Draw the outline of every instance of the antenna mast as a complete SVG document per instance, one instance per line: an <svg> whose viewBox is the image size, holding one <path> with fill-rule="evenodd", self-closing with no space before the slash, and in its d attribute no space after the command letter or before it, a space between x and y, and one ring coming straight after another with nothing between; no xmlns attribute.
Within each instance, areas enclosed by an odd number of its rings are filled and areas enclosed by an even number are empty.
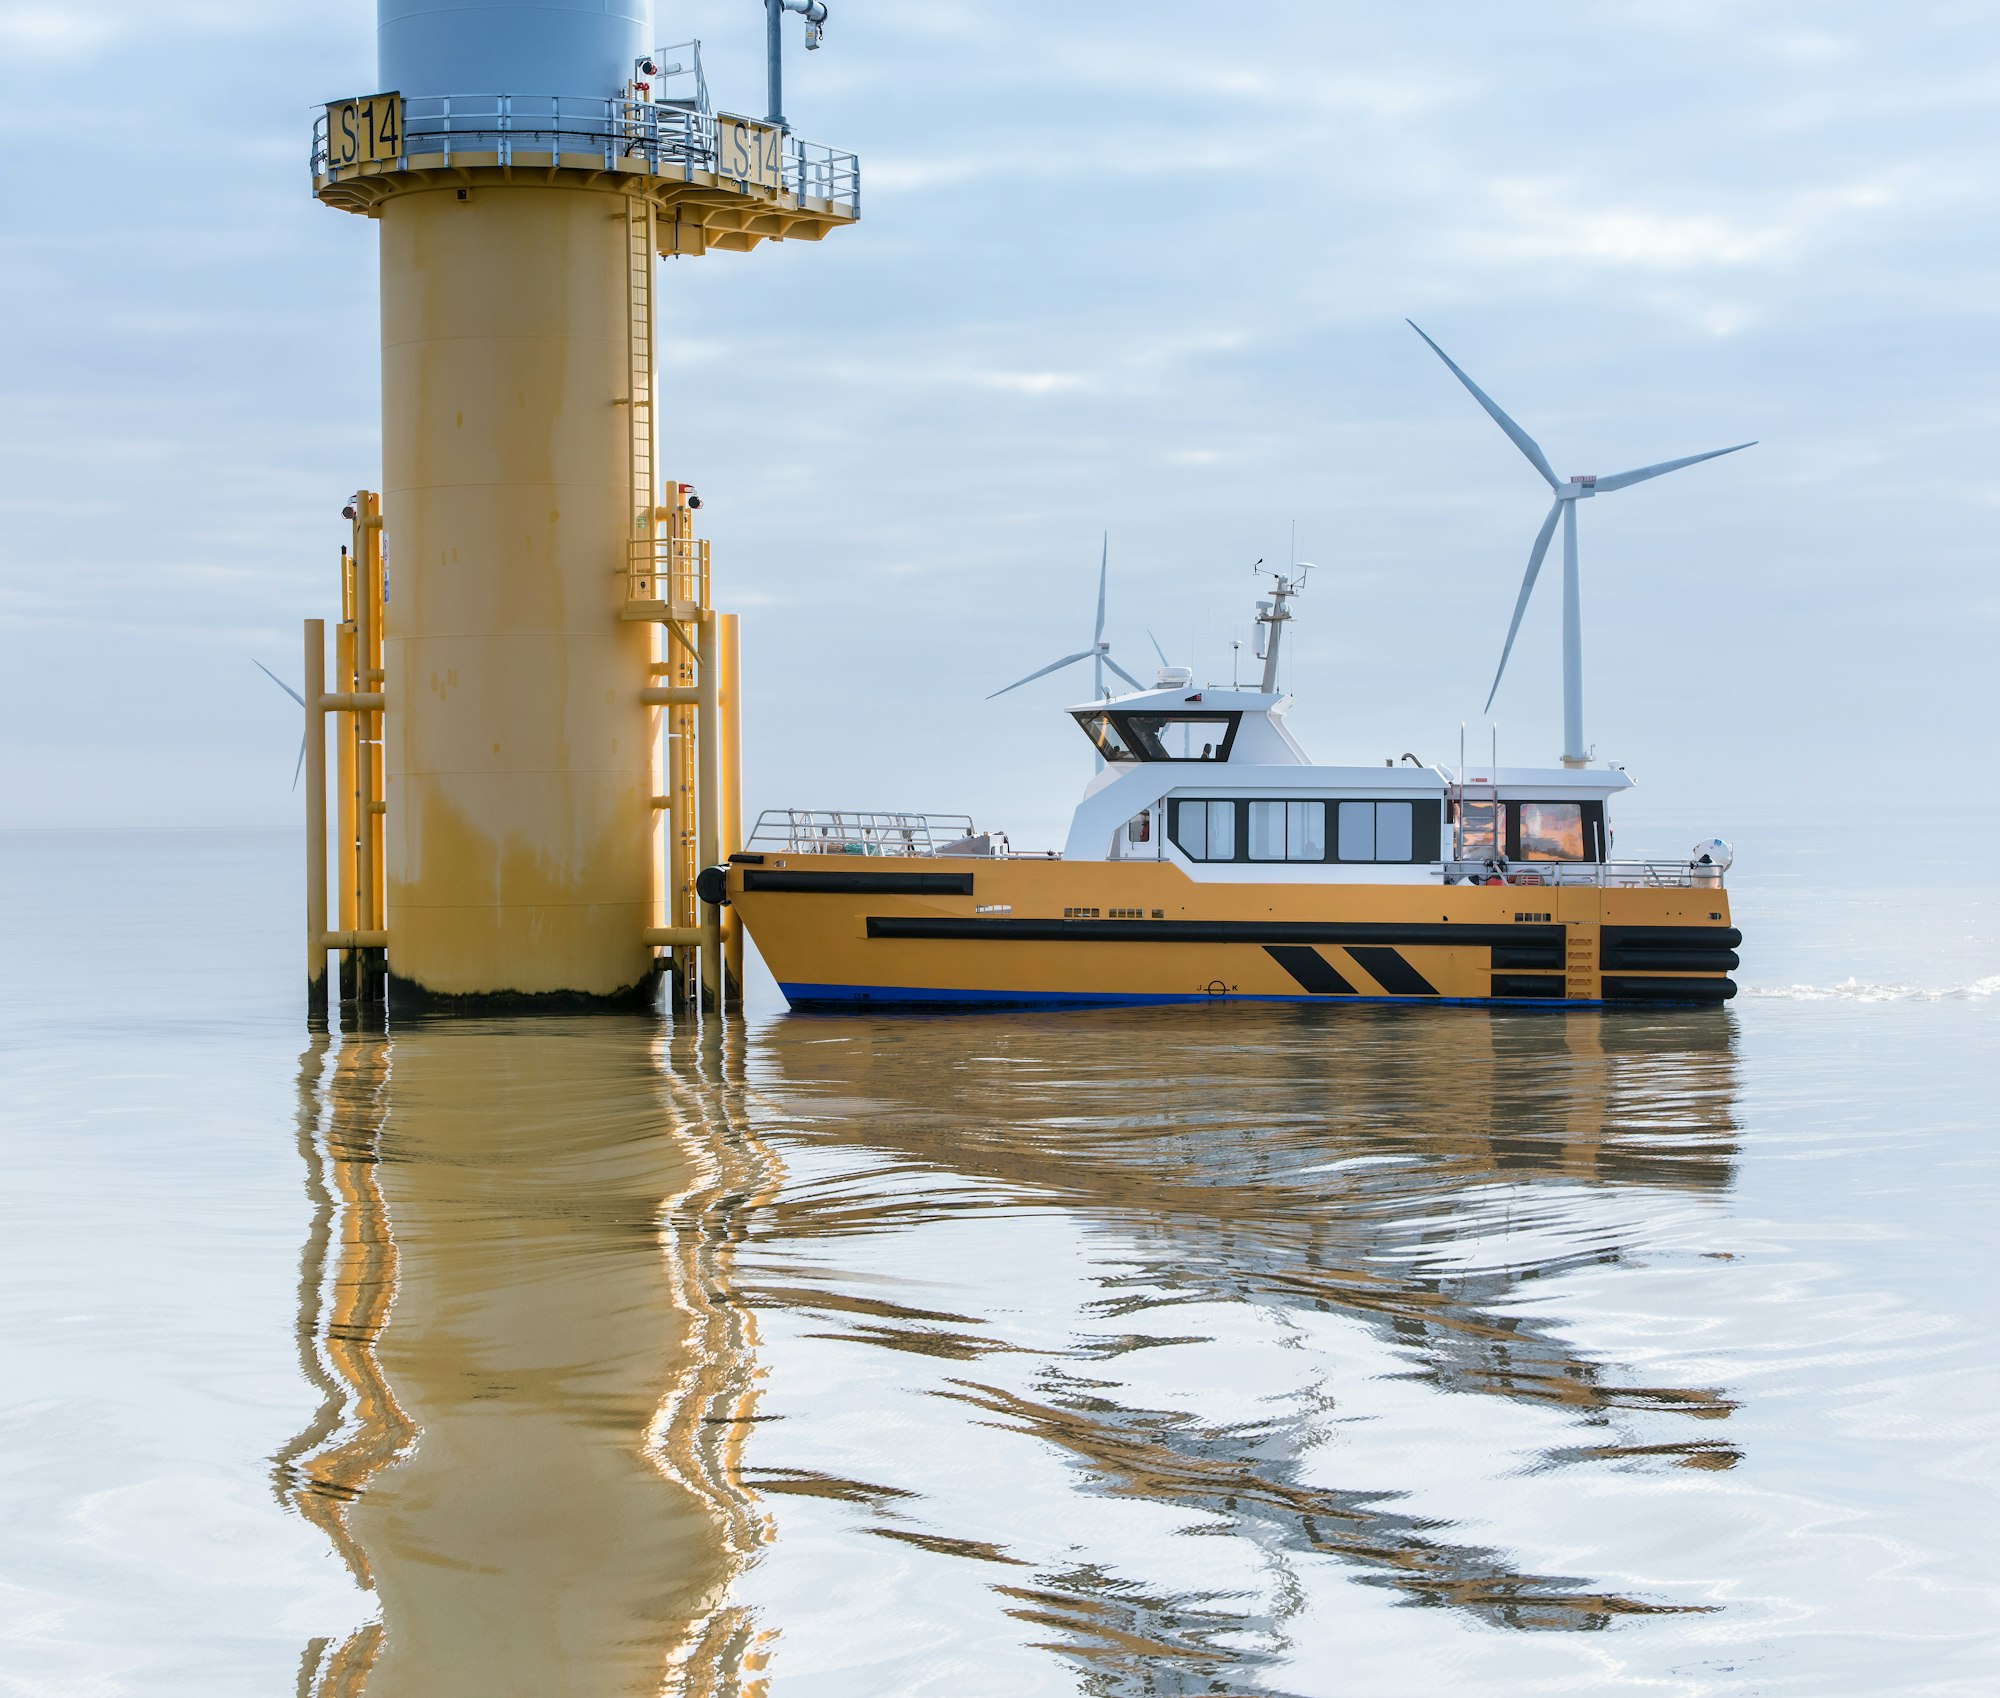
<svg viewBox="0 0 2000 1698"><path fill-rule="evenodd" d="M1293 618L1288 607L1289 599L1302 592L1306 575L1313 569L1311 563L1294 563L1289 574L1265 568L1274 579L1271 598L1258 601L1257 626L1257 654L1265 662L1260 688L1263 693L1275 693L1277 689L1279 658L1283 625Z"/></svg>

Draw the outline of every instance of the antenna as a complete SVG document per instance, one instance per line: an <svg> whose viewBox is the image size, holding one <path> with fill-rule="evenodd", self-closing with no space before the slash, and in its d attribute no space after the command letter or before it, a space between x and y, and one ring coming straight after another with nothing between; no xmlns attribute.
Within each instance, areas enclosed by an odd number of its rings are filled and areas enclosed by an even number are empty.
<svg viewBox="0 0 2000 1698"><path fill-rule="evenodd" d="M1549 484L1555 498L1535 538L1485 710L1490 710L1559 518L1563 527L1563 629L1564 767L1581 768L1589 762L1582 724L1581 598L1577 543L1577 503L1755 445L1754 441L1641 467L1609 476L1581 475L1559 480L1539 445L1510 417L1413 321L1406 320Z"/></svg>

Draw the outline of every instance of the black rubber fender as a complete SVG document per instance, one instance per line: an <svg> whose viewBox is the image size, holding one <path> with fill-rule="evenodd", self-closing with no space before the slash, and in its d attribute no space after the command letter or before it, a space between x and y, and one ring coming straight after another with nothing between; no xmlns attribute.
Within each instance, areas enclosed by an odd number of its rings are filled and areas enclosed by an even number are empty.
<svg viewBox="0 0 2000 1698"><path fill-rule="evenodd" d="M695 880L695 891L699 901L712 906L728 906L729 902L727 886L728 867L720 865L714 865L699 870Z"/></svg>

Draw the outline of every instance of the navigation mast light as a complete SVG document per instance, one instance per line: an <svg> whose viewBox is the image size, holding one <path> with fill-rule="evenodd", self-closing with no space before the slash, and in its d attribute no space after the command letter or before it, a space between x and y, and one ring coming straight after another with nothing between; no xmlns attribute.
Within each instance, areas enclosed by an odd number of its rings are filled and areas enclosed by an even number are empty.
<svg viewBox="0 0 2000 1698"><path fill-rule="evenodd" d="M767 121L782 130L789 129L782 110L782 41L780 24L784 11L798 12L804 18L807 26L805 44L808 51L815 51L821 46L829 11L822 0L764 0L767 16L767 71L769 106Z"/></svg>

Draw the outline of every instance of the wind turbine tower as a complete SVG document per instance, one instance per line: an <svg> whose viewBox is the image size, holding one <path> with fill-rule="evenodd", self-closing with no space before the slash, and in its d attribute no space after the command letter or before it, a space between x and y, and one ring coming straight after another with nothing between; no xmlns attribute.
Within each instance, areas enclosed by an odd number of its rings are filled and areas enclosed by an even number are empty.
<svg viewBox="0 0 2000 1698"><path fill-rule="evenodd" d="M393 1008L527 1002L558 1006L649 1000L663 966L718 1005L725 993L726 920L695 902L694 876L732 850L732 621L715 611L691 488L662 478L654 296L658 259L821 237L859 216L855 156L799 140L783 122L712 109L696 43L659 48L648 0L378 0L378 93L331 101L315 127L311 177L320 202L373 221L379 236L382 492L355 497L330 689L320 623L308 622L308 982L311 1001L326 1006L328 950L343 953L343 995ZM328 917L323 715L338 721L336 915ZM803 12L816 46L825 6L766 0L773 52L784 10Z"/></svg>
<svg viewBox="0 0 2000 1698"><path fill-rule="evenodd" d="M1483 711L1490 710L1558 520L1563 527L1563 675L1564 743L1561 761L1566 768L1585 768L1589 757L1583 733L1581 595L1577 537L1577 504L1756 444L1748 442L1606 476L1585 475L1559 479L1540 446L1509 416L1413 321L1407 321L1550 485L1555 498L1533 544L1493 684Z"/></svg>

